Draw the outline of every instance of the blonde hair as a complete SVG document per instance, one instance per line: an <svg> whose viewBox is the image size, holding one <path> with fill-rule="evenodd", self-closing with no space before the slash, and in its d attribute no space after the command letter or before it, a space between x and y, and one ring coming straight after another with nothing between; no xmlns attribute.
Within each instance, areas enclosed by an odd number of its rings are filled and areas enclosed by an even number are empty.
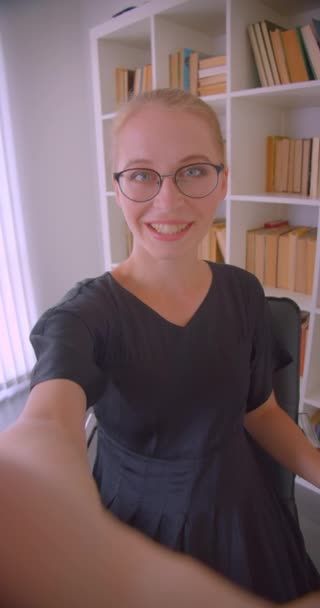
<svg viewBox="0 0 320 608"><path fill-rule="evenodd" d="M142 93L133 97L127 102L121 105L113 122L112 137L113 160L115 160L115 153L117 137L121 130L130 118L151 103L159 103L169 108L177 107L179 109L189 111L205 120L212 132L215 144L217 145L222 162L224 162L224 143L218 118L214 109L200 98L192 94L181 89L171 88L161 88Z"/></svg>

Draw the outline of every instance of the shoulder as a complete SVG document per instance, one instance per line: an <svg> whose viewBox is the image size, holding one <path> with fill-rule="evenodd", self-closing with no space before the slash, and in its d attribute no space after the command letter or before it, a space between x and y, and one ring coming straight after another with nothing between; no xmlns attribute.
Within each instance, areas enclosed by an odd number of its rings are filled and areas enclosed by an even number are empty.
<svg viewBox="0 0 320 608"><path fill-rule="evenodd" d="M108 316L112 316L114 309L112 290L109 272L94 278L87 278L78 282L69 290L64 295L60 300L41 314L31 333L42 331L49 320L56 319L60 319L63 324L68 322L73 323L77 322L85 325L89 328L94 329L94 326L101 324L102 319L106 320Z"/></svg>
<svg viewBox="0 0 320 608"><path fill-rule="evenodd" d="M264 291L262 286L256 276L244 269L234 265L223 263L219 263L209 262L212 269L213 276L218 275L219 278L222 284L226 289L239 290L244 297L249 296L264 297Z"/></svg>

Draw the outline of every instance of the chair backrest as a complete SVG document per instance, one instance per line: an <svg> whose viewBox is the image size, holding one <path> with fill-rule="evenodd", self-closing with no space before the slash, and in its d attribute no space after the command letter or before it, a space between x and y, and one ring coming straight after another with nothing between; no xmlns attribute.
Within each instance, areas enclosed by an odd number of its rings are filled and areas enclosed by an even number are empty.
<svg viewBox="0 0 320 608"><path fill-rule="evenodd" d="M275 339L287 352L291 358L291 362L277 370L273 374L273 387L278 404L282 407L291 418L297 423L299 410L300 386L300 347L301 333L300 310L297 304L291 299L284 297L271 297L267 297L271 313L272 328ZM297 510L295 500L295 475L283 467L258 447L266 474L271 478L272 483L282 500L287 504L293 515L297 518Z"/></svg>

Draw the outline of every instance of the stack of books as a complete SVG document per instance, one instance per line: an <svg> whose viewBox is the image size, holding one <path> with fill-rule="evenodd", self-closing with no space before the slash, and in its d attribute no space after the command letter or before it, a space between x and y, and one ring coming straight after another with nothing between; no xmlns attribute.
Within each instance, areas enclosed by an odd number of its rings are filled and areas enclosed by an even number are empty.
<svg viewBox="0 0 320 608"><path fill-rule="evenodd" d="M223 93L226 91L226 55L207 56L209 55L189 48L181 48L177 51L169 54L169 83L171 88L181 88L194 94L202 96Z"/></svg>
<svg viewBox="0 0 320 608"><path fill-rule="evenodd" d="M226 58L225 54L220 56L216 56L205 58L199 60L198 79L198 86L197 90L199 95L203 96L224 93L226 92Z"/></svg>
<svg viewBox="0 0 320 608"><path fill-rule="evenodd" d="M296 193L314 198L320 198L320 136L307 139L297 139L281 136L268 136L266 139L266 192L281 192Z"/></svg>
<svg viewBox="0 0 320 608"><path fill-rule="evenodd" d="M313 18L310 24L290 29L286 29L267 20L248 25L248 34L260 82L263 87L320 79L320 21Z"/></svg>
<svg viewBox="0 0 320 608"><path fill-rule="evenodd" d="M198 253L199 258L215 262L225 262L226 256L226 224L225 219L217 219L213 223L210 229L200 244L199 248Z"/></svg>
<svg viewBox="0 0 320 608"><path fill-rule="evenodd" d="M116 103L119 104L126 102L129 98L142 92L148 91L152 90L152 67L150 63L143 66L139 66L135 69L131 69L118 67L115 70L116 98Z"/></svg>
<svg viewBox="0 0 320 608"><path fill-rule="evenodd" d="M274 287L312 295L317 239L317 229L309 226L290 226L287 220L274 220L266 223L262 226L247 231L246 240L246 269L256 275L260 282L267 287Z"/></svg>

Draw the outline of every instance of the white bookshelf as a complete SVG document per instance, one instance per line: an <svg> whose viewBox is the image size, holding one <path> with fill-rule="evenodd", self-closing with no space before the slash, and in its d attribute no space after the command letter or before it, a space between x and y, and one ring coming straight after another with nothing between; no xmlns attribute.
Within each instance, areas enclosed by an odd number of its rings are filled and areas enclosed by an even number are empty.
<svg viewBox="0 0 320 608"><path fill-rule="evenodd" d="M110 153L111 122L116 113L114 69L118 67L134 68L147 63L153 63L153 87L169 86L168 55L182 47L189 47L212 54L227 54L227 94L203 98L216 109L221 122L226 142L227 161L230 168L230 180L227 198L220 205L217 215L226 217L227 231L227 262L245 267L245 251L246 231L267 219L284 217L294 224L302 223L320 228L320 200L291 195L265 194L265 139L267 135L276 134L292 137L311 137L320 134L320 81L314 81L269 87L260 87L247 33L247 24L266 19L287 27L308 23L312 17L320 18L320 1L289 2L285 0L154 0L91 29L91 40L94 105L101 214L101 225L106 269L111 269L126 257L126 229L112 190L112 167ZM318 239L313 292L311 296L277 289L266 290L267 295L290 296L301 308L310 312L310 324L305 357L305 372L301 382L301 396L300 411L310 412L320 407L320 239Z"/></svg>

